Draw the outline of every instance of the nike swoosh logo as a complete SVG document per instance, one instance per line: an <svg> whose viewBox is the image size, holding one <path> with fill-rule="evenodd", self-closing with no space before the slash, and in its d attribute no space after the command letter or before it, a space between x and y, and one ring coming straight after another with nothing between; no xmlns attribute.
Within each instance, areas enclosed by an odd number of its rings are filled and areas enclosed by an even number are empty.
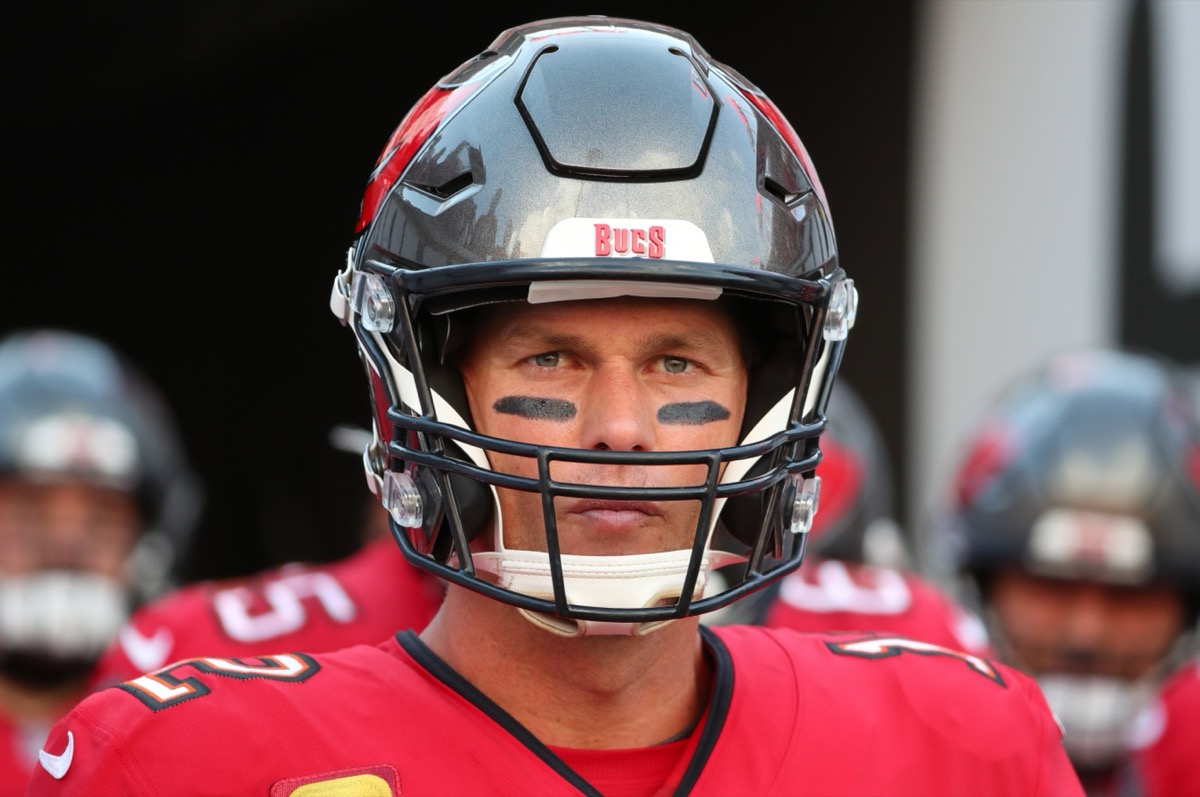
<svg viewBox="0 0 1200 797"><path fill-rule="evenodd" d="M173 644L173 638L169 629L160 627L152 636L147 637L131 624L127 624L121 629L119 638L121 646L131 663L142 672L148 672L159 668L166 663Z"/></svg>
<svg viewBox="0 0 1200 797"><path fill-rule="evenodd" d="M42 767L55 779L62 779L70 767L73 759L74 743L72 732L67 731L67 743L65 751L59 755L50 754L44 749L39 751L39 761Z"/></svg>

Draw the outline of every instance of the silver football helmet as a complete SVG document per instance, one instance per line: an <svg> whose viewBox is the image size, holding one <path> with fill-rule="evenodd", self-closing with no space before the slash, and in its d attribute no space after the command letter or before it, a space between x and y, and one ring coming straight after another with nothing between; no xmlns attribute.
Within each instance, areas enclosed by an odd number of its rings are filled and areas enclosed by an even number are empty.
<svg viewBox="0 0 1200 797"><path fill-rule="evenodd" d="M551 19L509 29L478 55L447 75L413 106L387 144L369 180L346 266L334 281L331 309L354 333L370 384L374 438L363 457L369 484L392 514L394 535L409 560L449 580L521 608L530 619L560 634L638 632L669 620L715 610L798 567L818 497L817 463L827 401L858 304L854 284L839 266L829 208L812 163L789 121L761 91L678 29L633 20L590 16ZM638 452L565 449L485 436L475 432L454 358L463 340L460 313L486 303L572 301L625 295L697 299L728 304L755 351L741 445L723 450ZM645 557L586 557L560 554L553 510L545 512L546 551L505 551L495 489L651 501L699 501L703 505L692 548ZM540 478L524 479L492 469L490 451L542 461L629 463L652 467L705 463L709 479L679 488L632 489L553 481L546 466ZM747 561L744 578L719 592L705 586L709 570L735 559ZM710 545L718 523L726 527L739 550L715 551ZM488 527L496 537L488 552L472 552L471 541Z"/></svg>

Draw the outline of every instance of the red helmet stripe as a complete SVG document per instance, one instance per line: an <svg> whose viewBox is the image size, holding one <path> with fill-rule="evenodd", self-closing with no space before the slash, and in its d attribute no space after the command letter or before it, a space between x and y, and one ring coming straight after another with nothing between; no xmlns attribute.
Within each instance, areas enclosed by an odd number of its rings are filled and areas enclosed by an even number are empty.
<svg viewBox="0 0 1200 797"><path fill-rule="evenodd" d="M791 124L772 100L762 94L743 90L744 96L774 125L796 155L818 195L827 215L829 214L829 207L824 190L807 150Z"/></svg>
<svg viewBox="0 0 1200 797"><path fill-rule="evenodd" d="M355 235L363 231L373 220L382 201L400 174L407 166L416 152L437 128L447 115L478 87L478 82L448 89L437 86L431 89L411 108L391 136L381 154L371 175L361 203L360 213L355 229Z"/></svg>
<svg viewBox="0 0 1200 797"><path fill-rule="evenodd" d="M1013 453L1013 446L1010 432L1007 427L998 424L985 426L976 436L956 478L955 491L959 505L966 506L973 502L978 495L1007 464Z"/></svg>

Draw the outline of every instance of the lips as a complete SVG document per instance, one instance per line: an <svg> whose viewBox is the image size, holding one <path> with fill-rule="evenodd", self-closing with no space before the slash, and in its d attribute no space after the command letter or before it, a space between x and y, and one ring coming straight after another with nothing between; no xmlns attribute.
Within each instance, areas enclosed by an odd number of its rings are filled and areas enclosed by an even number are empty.
<svg viewBox="0 0 1200 797"><path fill-rule="evenodd" d="M606 500L587 499L575 502L564 508L567 515L583 517L590 525L618 529L625 529L642 525L649 519L662 517L663 511L652 502L636 501Z"/></svg>
<svg viewBox="0 0 1200 797"><path fill-rule="evenodd" d="M612 512L621 513L634 513L645 516L659 516L663 514L655 503L644 501L608 500L594 499L583 499L566 506L565 510L569 513Z"/></svg>

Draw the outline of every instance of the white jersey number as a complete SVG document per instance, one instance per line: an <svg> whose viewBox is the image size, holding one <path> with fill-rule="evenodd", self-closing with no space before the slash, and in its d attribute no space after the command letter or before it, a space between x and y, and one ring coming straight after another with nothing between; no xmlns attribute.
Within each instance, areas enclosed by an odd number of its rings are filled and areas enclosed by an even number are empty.
<svg viewBox="0 0 1200 797"><path fill-rule="evenodd" d="M243 586L227 588L216 593L213 598L213 605L225 633L233 639L243 642L258 642L294 632L302 628L308 619L304 601L313 598L333 620L340 623L350 622L357 614L356 606L341 584L330 574L321 572L299 571L268 582L260 592ZM267 610L261 609L264 602Z"/></svg>

